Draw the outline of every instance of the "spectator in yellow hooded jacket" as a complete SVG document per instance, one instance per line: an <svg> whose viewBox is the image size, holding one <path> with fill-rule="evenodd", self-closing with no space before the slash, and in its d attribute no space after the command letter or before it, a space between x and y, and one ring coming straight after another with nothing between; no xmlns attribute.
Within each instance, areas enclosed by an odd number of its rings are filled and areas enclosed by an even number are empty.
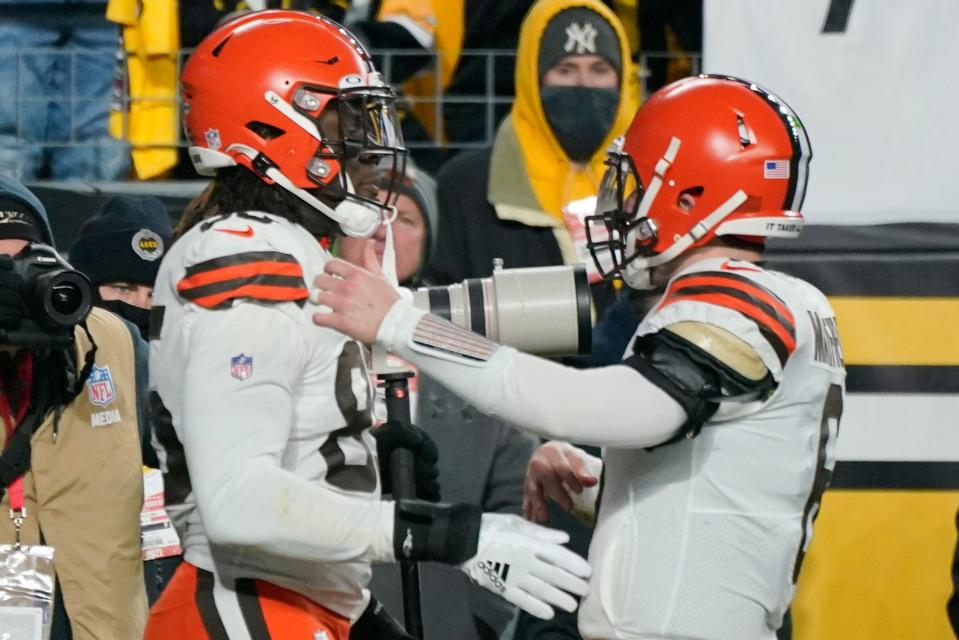
<svg viewBox="0 0 959 640"><path fill-rule="evenodd" d="M493 258L502 257L506 268L516 268L581 263L584 257L578 254L563 211L565 204L596 194L604 167L604 150L614 138L623 133L638 104L636 77L630 62L628 41L618 17L599 0L538 0L522 24L516 63L516 99L509 114L499 126L493 148L463 153L448 163L438 175L439 241L425 273L430 280L441 284L490 275Z"/></svg>

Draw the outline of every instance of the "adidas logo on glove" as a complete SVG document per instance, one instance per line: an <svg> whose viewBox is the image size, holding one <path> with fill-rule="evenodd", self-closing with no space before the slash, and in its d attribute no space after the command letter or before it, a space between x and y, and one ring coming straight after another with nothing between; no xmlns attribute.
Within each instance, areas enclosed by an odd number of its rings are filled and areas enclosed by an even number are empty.
<svg viewBox="0 0 959 640"><path fill-rule="evenodd" d="M477 566L486 576L499 593L505 593L505 587L504 582L507 578L510 565L505 563L489 563L485 561L480 561Z"/></svg>

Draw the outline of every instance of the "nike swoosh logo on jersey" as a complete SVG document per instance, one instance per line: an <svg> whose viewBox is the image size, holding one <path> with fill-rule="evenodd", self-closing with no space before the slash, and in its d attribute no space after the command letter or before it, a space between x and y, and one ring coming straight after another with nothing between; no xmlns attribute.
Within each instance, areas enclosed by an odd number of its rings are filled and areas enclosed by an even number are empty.
<svg viewBox="0 0 959 640"><path fill-rule="evenodd" d="M727 260L719 267L724 270L739 271L759 272L762 270L751 265L749 266L736 266L731 264L732 260Z"/></svg>
<svg viewBox="0 0 959 640"><path fill-rule="evenodd" d="M226 233L234 235L241 237L251 237L254 235L254 231L251 226L247 225L245 229L227 229L215 228L214 230L219 232Z"/></svg>

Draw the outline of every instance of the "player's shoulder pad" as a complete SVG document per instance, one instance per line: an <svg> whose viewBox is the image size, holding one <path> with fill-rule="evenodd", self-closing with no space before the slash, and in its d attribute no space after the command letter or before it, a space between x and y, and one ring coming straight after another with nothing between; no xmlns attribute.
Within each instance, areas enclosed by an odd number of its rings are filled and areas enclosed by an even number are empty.
<svg viewBox="0 0 959 640"><path fill-rule="evenodd" d="M221 309L230 307L237 300L247 300L262 303L294 302L302 306L308 296L303 266L296 256L300 243L292 224L284 219L258 213L235 213L211 218L200 223L181 240L190 242L184 254L184 274L176 283L177 293L187 301L207 309Z"/></svg>
<svg viewBox="0 0 959 640"><path fill-rule="evenodd" d="M749 344L726 329L712 324L692 320L673 323L663 329L695 346L715 360L748 380L757 381L762 380L770 373L763 360Z"/></svg>
<svg viewBox="0 0 959 640"><path fill-rule="evenodd" d="M728 260L709 265L706 269L684 273L673 279L654 313L661 316L660 328L685 320L697 320L702 323L715 325L743 338L749 347L761 353L771 348L779 365L774 367L765 359L767 368L774 371L783 367L797 345L796 320L787 303L763 281L765 272L760 268L745 262ZM762 339L749 340L749 327L754 327ZM706 340L700 329L698 338ZM728 341L720 339L721 343L728 346Z"/></svg>

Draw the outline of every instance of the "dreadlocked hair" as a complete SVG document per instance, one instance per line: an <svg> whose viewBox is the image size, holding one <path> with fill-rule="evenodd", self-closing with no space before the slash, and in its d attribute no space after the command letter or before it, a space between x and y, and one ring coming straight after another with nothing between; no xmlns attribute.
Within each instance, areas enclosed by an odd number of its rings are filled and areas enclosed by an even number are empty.
<svg viewBox="0 0 959 640"><path fill-rule="evenodd" d="M199 222L215 216L248 211L260 211L279 216L305 227L315 236L324 236L332 239L341 234L337 224L277 184L269 185L252 171L242 166L218 169L216 176L203 192L188 204L174 230L173 239L177 240Z"/></svg>

